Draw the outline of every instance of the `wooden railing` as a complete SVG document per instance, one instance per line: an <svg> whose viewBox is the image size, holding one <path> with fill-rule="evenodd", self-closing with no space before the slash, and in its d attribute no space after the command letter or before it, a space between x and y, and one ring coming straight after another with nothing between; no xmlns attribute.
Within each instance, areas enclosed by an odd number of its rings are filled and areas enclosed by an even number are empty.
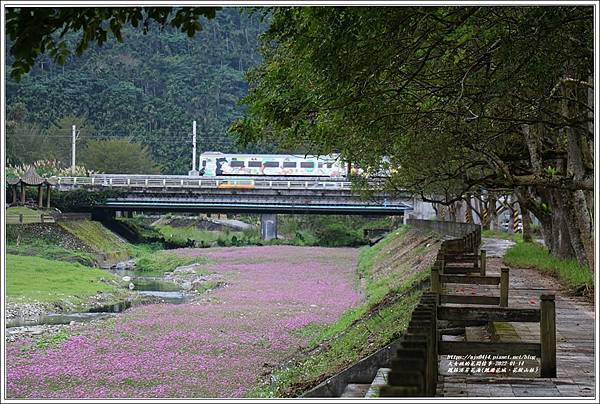
<svg viewBox="0 0 600 404"><path fill-rule="evenodd" d="M6 224L20 224L43 223L54 223L55 221L53 216L48 214L12 214L8 213L10 214L6 214Z"/></svg>
<svg viewBox="0 0 600 404"><path fill-rule="evenodd" d="M431 272L431 291L423 294L421 300L414 311L396 357L393 361L387 383L380 391L381 397L402 397L435 396L438 376L438 355L532 355L540 358L540 377L556 377L557 372L556 357L556 320L554 295L540 295L540 308L508 308L509 268L501 268L501 276L490 276L486 274L486 251L478 252L481 241L480 230L475 229L458 238L444 241ZM438 321L448 321L461 323L478 322L528 322L539 323L540 331L540 342L521 342L441 341ZM451 295L446 293L445 285L454 283L476 285L496 285L500 287L500 296L462 295ZM451 264L463 264L457 268Z"/></svg>

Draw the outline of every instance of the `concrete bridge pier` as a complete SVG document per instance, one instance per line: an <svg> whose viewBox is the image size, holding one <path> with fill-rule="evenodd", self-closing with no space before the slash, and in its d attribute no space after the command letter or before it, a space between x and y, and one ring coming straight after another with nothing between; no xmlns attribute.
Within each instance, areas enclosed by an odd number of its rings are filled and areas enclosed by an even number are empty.
<svg viewBox="0 0 600 404"><path fill-rule="evenodd" d="M262 240L266 240L266 241L277 238L277 214L261 214L261 236Z"/></svg>

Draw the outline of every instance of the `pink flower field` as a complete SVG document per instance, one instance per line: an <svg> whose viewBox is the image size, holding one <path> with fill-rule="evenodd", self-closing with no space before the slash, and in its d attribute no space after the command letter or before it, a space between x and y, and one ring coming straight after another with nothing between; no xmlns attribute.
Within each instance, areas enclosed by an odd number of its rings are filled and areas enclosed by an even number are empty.
<svg viewBox="0 0 600 404"><path fill-rule="evenodd" d="M100 325L82 324L73 327L74 335L57 347L43 349L29 348L18 342L8 344L6 349L7 393L10 398L220 397L242 397L268 375L272 368L282 363L309 341L294 330L309 324L325 324L333 322L347 309L359 304L359 293L352 287L358 250L311 247L271 246L235 248L178 250L181 254L192 256L208 256L212 263L208 269L223 276L228 285L208 294L209 299L183 305L161 304L136 307L123 313L114 321L103 321Z"/></svg>

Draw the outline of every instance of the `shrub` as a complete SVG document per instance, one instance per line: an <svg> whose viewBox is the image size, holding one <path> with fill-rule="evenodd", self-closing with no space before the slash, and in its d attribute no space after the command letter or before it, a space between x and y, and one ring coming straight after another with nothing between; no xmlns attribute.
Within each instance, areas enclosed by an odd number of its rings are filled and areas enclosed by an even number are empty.
<svg viewBox="0 0 600 404"><path fill-rule="evenodd" d="M349 228L339 223L335 223L321 229L319 229L315 232L319 245L332 247L345 246L356 246L364 243L362 236L358 231Z"/></svg>

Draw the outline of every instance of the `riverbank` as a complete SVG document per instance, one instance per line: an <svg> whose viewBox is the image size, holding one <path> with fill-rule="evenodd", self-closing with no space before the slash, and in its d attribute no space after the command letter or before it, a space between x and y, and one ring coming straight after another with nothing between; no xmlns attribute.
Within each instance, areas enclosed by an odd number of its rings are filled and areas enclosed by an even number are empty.
<svg viewBox="0 0 600 404"><path fill-rule="evenodd" d="M6 297L5 318L8 322L19 317L26 318L38 316L53 312L85 311L121 301L128 298L128 292L122 280L118 277L108 272L74 263L61 262L34 256L22 256L7 254L6 261Z"/></svg>

